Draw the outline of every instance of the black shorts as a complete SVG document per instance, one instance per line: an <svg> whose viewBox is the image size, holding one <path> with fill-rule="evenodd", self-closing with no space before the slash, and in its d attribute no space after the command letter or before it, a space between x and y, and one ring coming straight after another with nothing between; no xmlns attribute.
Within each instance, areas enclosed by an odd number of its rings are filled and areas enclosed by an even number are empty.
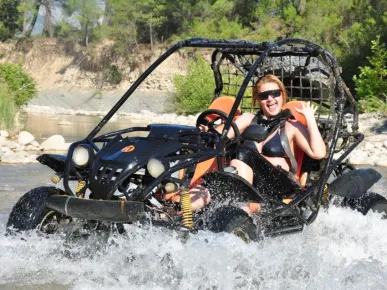
<svg viewBox="0 0 387 290"><path fill-rule="evenodd" d="M287 171L283 170L280 166L276 167L273 165L258 152L253 141L247 141L239 146L239 147L232 156L233 159L237 159L245 163L251 167L253 171L253 186L263 193L271 195L283 197L292 195L301 189L299 183L295 180L293 175Z"/></svg>

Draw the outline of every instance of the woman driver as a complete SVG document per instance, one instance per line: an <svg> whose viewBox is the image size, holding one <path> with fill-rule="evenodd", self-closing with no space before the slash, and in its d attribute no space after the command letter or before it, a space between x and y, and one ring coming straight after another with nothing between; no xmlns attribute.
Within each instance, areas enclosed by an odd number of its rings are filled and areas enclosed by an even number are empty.
<svg viewBox="0 0 387 290"><path fill-rule="evenodd" d="M286 117L287 111L282 111L282 107L286 102L287 98L287 94L283 84L276 76L269 74L259 79L256 83L253 89L253 99L254 105L258 102L261 110L255 115L250 113L246 113L239 117L235 122L241 134L251 125L261 122L272 130L270 134L264 141L259 143L250 141L240 145L239 150L229 165L236 167L238 174L252 184L254 175L251 163L253 159L251 155L256 150L275 167L280 167L281 171L289 172L291 165L289 160L282 145L280 135L280 128L278 120L281 118L286 120L284 127L291 151L294 157L294 149L296 144L310 157L314 159L321 159L325 157L326 151L326 147L318 128L314 115L316 108L309 103L302 103L302 109L295 108L298 113L304 115L307 123L307 127L295 120ZM208 191L197 193L191 190L192 206L193 210L199 209L210 202L210 197ZM253 208L247 204L239 204L248 213L258 212L260 209L260 204L255 204ZM234 138L234 133L231 128L227 136L231 139Z"/></svg>
<svg viewBox="0 0 387 290"><path fill-rule="evenodd" d="M294 148L295 143L310 157L314 159L323 159L326 153L326 147L318 128L314 115L316 108L309 103L302 103L302 109L295 108L296 111L304 116L307 123L307 127L292 119L288 119L285 124L285 131L288 138L291 150L294 156ZM283 84L276 76L269 74L259 79L255 85L253 91L253 99L254 105L259 101L260 110L257 114L258 119L273 120L283 112L282 108L287 99L287 94ZM277 128L261 143L254 142L257 151L275 167L279 166L284 170L289 171L291 165L286 155L280 139L280 128ZM248 164L249 162L244 153L242 147L238 156L232 160L230 165L236 167L240 176L244 178L251 184L253 183L253 170ZM251 124L254 122L255 115L249 113L244 114L235 121L241 133ZM231 132L229 137L232 138L233 132Z"/></svg>

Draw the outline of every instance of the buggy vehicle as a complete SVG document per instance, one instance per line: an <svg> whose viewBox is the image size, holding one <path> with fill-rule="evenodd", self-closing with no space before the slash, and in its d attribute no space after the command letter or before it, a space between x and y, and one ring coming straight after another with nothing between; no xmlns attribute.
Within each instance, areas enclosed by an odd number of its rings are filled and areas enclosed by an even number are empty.
<svg viewBox="0 0 387 290"><path fill-rule="evenodd" d="M45 154L38 157L39 162L52 168L55 173L52 179L55 183L63 179L63 190L55 186L35 188L23 195L13 208L7 224L8 231L23 231L37 228L48 233L56 231L64 224L81 221L97 228L103 224L119 225L147 220L178 230L207 230L233 233L246 240L254 240L264 236L273 236L300 231L315 220L321 207L332 203L333 196L339 204L360 210L365 214L372 209L385 211L387 202L384 197L366 191L380 179L380 174L373 169L357 169L343 161L365 137L358 131L358 111L356 102L341 78L339 65L331 53L317 45L303 39L286 39L275 42L260 43L238 40L194 38L178 42L157 59L133 84L122 97L85 139L71 144L67 155ZM254 181L252 185L239 176L229 164L233 153L251 134L265 138L265 132L259 131L239 133L234 121L241 113L257 111L252 100L252 88L257 78L268 73L275 75L283 82L291 100L287 106L302 123L294 110L299 101L310 101L317 105L316 119L321 134L327 146L326 158L314 161L297 148L294 157L297 163L297 182L285 175L279 175L274 167L257 153L254 170ZM150 124L143 127L133 127L98 135L104 126L140 85L160 64L173 54L183 48L207 51L213 49L210 64L214 74L215 83L213 100L208 109L198 116L196 125ZM192 212L190 190L198 186L208 189L211 195L211 204L197 211ZM264 204L262 211L252 217L237 205L241 202ZM226 136L231 127L237 136L231 140ZM198 125L207 125L208 131L200 131ZM75 190L71 188L70 181L78 182Z"/></svg>

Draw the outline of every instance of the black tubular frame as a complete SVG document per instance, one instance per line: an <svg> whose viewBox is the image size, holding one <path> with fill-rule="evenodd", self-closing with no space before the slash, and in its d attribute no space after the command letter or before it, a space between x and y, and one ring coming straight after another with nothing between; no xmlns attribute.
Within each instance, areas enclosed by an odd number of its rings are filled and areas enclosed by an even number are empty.
<svg viewBox="0 0 387 290"><path fill-rule="evenodd" d="M180 49L185 48L206 48L238 50L239 49L259 51L259 57L253 62L244 79L235 98L235 102L225 123L219 142L214 150L197 154L197 159L184 162L178 166L183 168L188 165L197 163L219 155L227 140L227 134L231 126L231 123L242 100L247 87L259 66L264 60L273 50L285 45L292 45L294 51L298 50L301 53L309 54L316 53L321 56L328 66L332 69L336 92L336 103L330 106L336 106L337 117L328 155L323 172L316 184L317 188L315 203L317 210L308 220L310 224L317 216L318 210L323 192L324 186L335 167L361 142L364 136L359 133L354 134L355 143L350 146L346 150L338 160L333 163L333 154L341 131L344 106L348 98L356 113L357 109L356 102L349 92L342 80L340 74L340 68L335 58L330 52L311 42L301 39L293 38L285 39L275 42L264 42L260 43L241 40L225 39L217 39L191 38L177 43L170 48L153 63L133 84L93 130L90 133L85 139L71 144L68 153L65 165L63 181L65 191L69 194L74 195L68 184L72 157L75 147L81 144L90 144L97 152L99 149L95 143L99 138L117 135L125 131L123 130L110 133L95 137L111 118L133 93L146 78L165 60L171 55ZM169 174L171 170L167 170L151 184L156 185L159 180ZM139 197L143 200L147 199L150 194L150 189L143 193ZM354 113L354 124L352 130L357 130L358 115ZM284 48L283 53L288 56L290 52ZM220 84L220 80L215 77L216 85ZM142 127L136 127L135 129L139 130L146 129ZM220 93L218 87L214 97ZM214 58L211 65L214 70ZM297 45L303 45L306 47L297 47Z"/></svg>

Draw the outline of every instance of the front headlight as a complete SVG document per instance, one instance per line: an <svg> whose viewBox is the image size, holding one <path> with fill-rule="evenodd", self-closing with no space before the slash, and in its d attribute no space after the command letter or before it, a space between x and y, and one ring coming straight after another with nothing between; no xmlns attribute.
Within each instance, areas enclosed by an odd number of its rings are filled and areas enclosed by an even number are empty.
<svg viewBox="0 0 387 290"><path fill-rule="evenodd" d="M150 175L155 178L159 177L162 173L169 169L169 164L167 160L164 157L160 156L156 156L158 157L153 157L150 159L149 160L147 164L147 169Z"/></svg>
<svg viewBox="0 0 387 290"><path fill-rule="evenodd" d="M90 157L89 150L86 148L82 146L78 146L74 149L73 153L72 158L75 164L79 166L85 166L89 161Z"/></svg>

